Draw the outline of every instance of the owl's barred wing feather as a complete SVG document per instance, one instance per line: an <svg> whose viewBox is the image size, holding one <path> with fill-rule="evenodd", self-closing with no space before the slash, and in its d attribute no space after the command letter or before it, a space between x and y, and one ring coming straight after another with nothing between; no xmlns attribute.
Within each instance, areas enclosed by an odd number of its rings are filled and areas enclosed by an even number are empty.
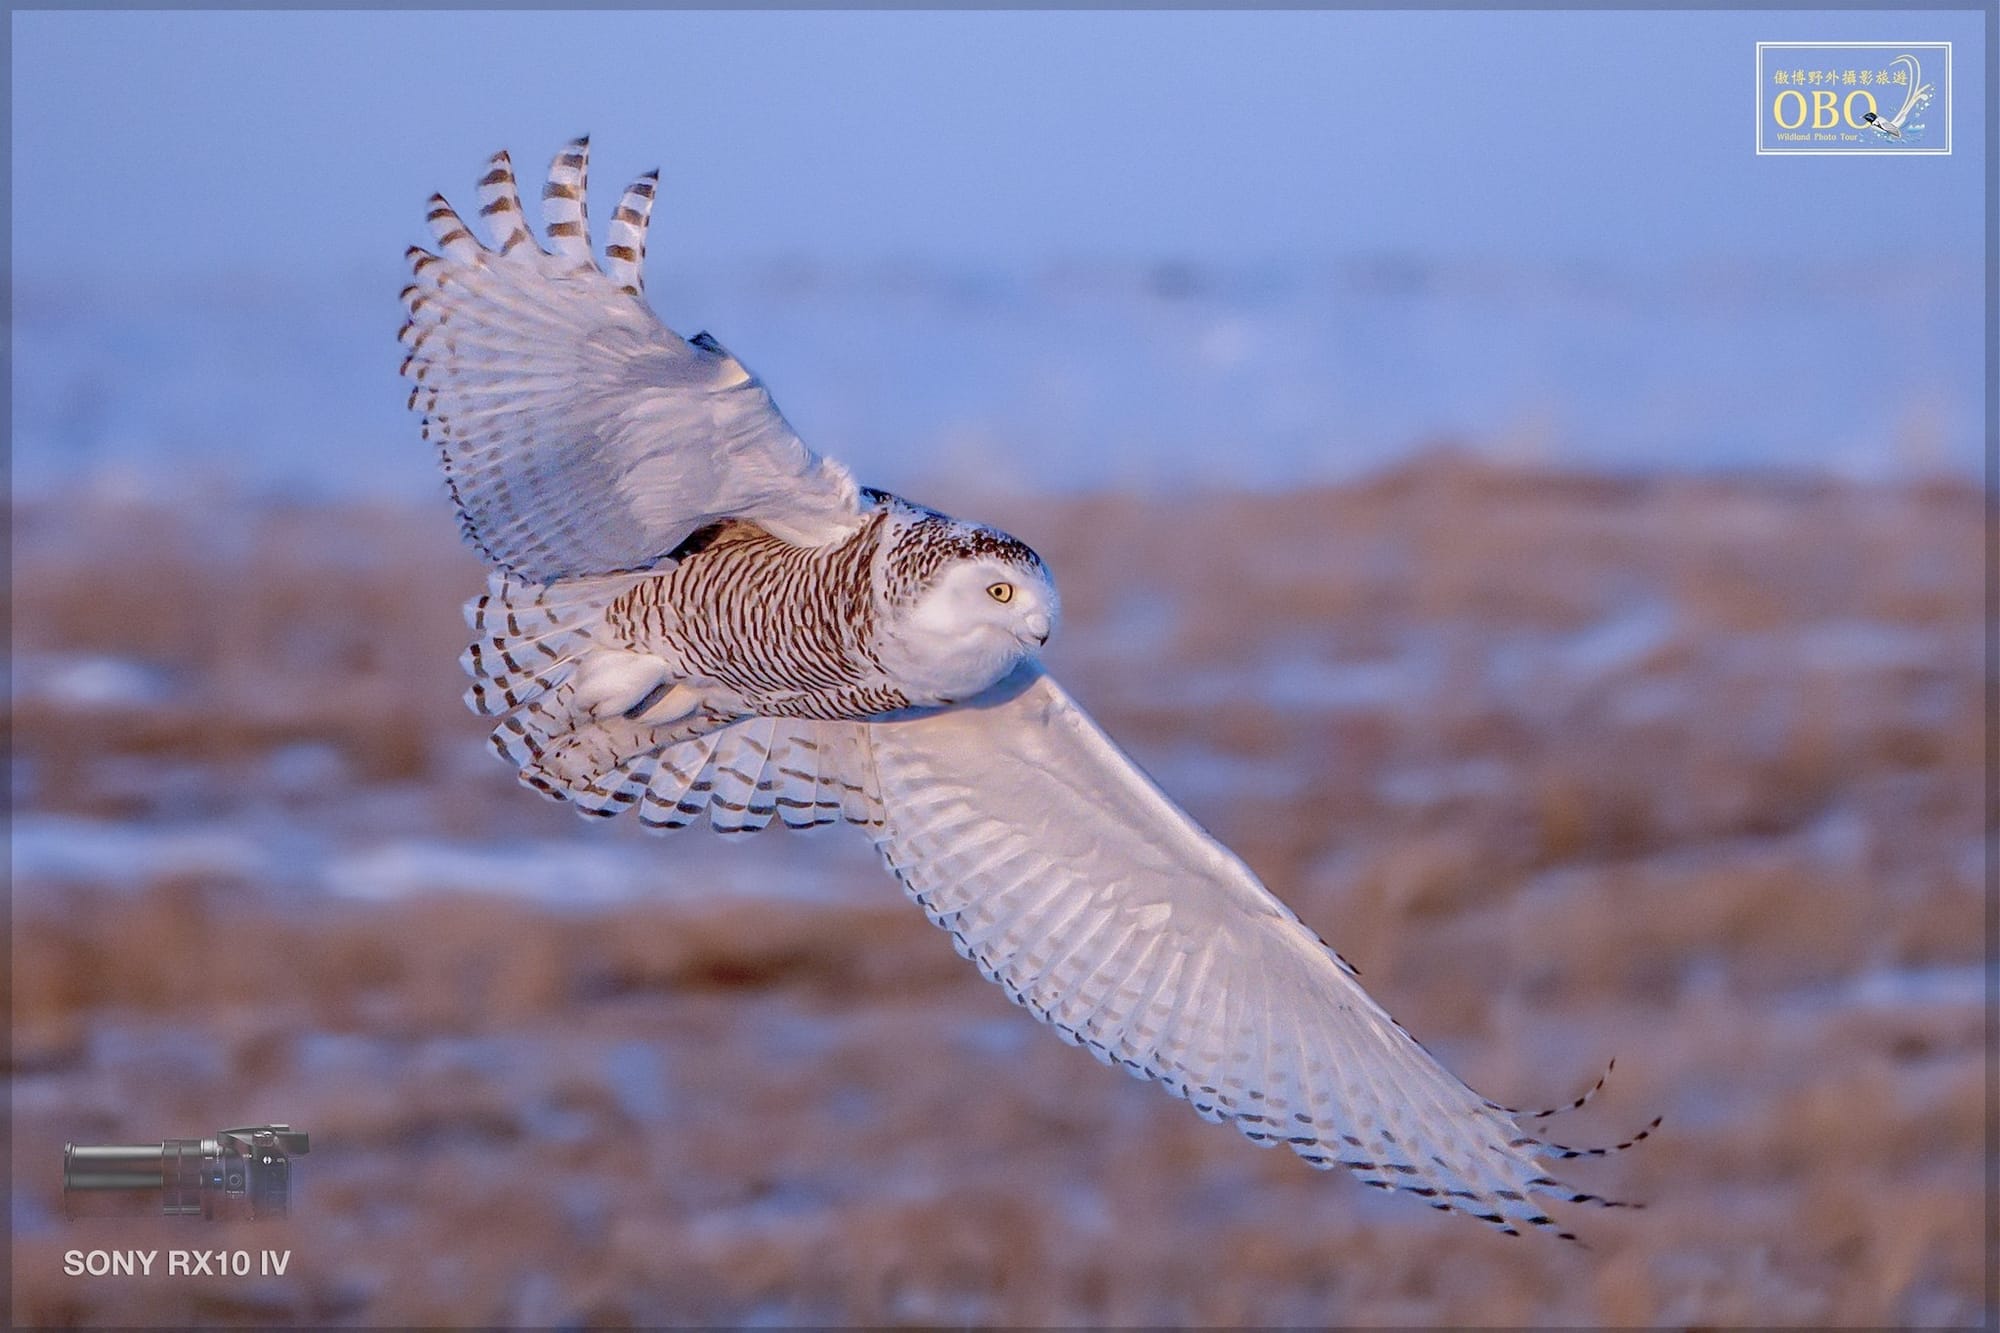
<svg viewBox="0 0 2000 1333"><path fill-rule="evenodd" d="M1345 964L1231 854L1161 793L1048 676L1029 665L982 698L957 708L866 725L887 822L875 834L882 855L913 896L987 977L1074 1043L1191 1101L1204 1118L1229 1121L1256 1143L1286 1145L1317 1167L1345 1166L1368 1185L1420 1194L1436 1208L1467 1213L1517 1235L1523 1225L1569 1237L1532 1196L1607 1203L1552 1179L1536 1158L1566 1152L1524 1133L1511 1116L1451 1075L1366 994Z"/></svg>
<svg viewBox="0 0 2000 1333"><path fill-rule="evenodd" d="M647 567L699 528L725 517L747 518L800 545L822 545L851 533L859 522L859 493L846 469L811 452L785 422L762 383L709 337L684 340L656 318L641 296L645 233L657 176L635 182L613 214L603 270L592 259L585 207L588 141L579 139L557 157L543 195L550 250L536 244L525 218L508 154L496 154L480 184L481 211L493 241L485 245L440 195L432 197L429 217L440 253L410 250L414 281L404 289L403 374L414 382L409 405L423 414L425 436L437 444L466 536L491 563L534 582Z"/></svg>
<svg viewBox="0 0 2000 1333"><path fill-rule="evenodd" d="M871 828L880 826L884 815L872 779L862 724L754 716L723 729L630 761L619 770L641 822L653 829L683 828L706 813L714 830L729 834L760 832L775 819L796 830L847 821ZM593 813L616 814L619 804L593 809Z"/></svg>

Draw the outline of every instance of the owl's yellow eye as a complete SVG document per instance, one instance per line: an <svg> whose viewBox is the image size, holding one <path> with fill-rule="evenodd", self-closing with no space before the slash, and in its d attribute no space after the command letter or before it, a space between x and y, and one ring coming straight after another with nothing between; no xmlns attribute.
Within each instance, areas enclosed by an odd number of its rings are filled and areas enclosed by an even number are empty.
<svg viewBox="0 0 2000 1333"><path fill-rule="evenodd" d="M1003 581L989 585L986 591L995 601L1004 604L1010 602L1014 594L1014 589L1012 584Z"/></svg>

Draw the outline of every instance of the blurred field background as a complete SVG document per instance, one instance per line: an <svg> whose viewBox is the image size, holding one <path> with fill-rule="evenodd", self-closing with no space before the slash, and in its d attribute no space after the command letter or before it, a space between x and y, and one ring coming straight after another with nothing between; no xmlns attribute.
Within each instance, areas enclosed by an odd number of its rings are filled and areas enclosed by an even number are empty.
<svg viewBox="0 0 2000 1333"><path fill-rule="evenodd" d="M1567 1211L1591 1250L1495 1235L1265 1153L1054 1039L965 966L847 832L653 838L578 818L516 787L457 700L458 603L479 576L436 505L172 511L109 494L15 512L14 1318L27 1323L442 1323L1971 1324L1984 1317L1978 492L1967 483L1595 476L1495 464L1447 449L1338 489L1145 501L1112 495L984 507L1050 556L1068 602L1052 665L1154 774L1362 969L1370 989L1477 1088L1520 1105L1571 1096L1618 1056L1610 1088L1558 1136L1600 1142L1664 1113L1656 1139L1579 1177L1647 1212ZM255 1118L288 1119L311 1130L296 1219L274 1227L60 1220L59 1145L202 1133ZM285 1279L144 1281L61 1278L59 1252L75 1246L286 1245L296 1262Z"/></svg>
<svg viewBox="0 0 2000 1333"><path fill-rule="evenodd" d="M1898 15L1895 33L1956 42L1954 154L1901 162L1752 155L1754 42L1882 38L1880 15L1637 12L425 13L24 12L12 18L11 1313L17 1325L1974 1325L1999 1319L1987 1246L1981 530L1985 14ZM575 816L518 787L459 701L460 602L480 586L395 377L398 261L434 188L466 206L487 153L509 147L523 175L588 130L597 198L661 165L647 291L677 328L709 328L764 377L802 436L873 484L1014 531L1051 560L1066 600L1052 668L1149 771L1353 962L1384 1005L1481 1092L1516 1106L1569 1100L1618 1058L1609 1087L1554 1134L1596 1144L1666 1116L1640 1149L1571 1174L1645 1212L1560 1211L1590 1248L1502 1236L1264 1151L1058 1041L976 976L849 832L657 838ZM61 1144L189 1137L264 1119L309 1130L292 1221L265 1225L64 1218ZM72 1279L64 1250L290 1248L283 1278Z"/></svg>

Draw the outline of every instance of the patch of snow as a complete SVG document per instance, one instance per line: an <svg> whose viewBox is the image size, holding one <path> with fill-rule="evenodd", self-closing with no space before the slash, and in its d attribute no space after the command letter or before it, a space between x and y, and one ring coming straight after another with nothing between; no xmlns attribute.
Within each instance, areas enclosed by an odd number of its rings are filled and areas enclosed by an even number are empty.
<svg viewBox="0 0 2000 1333"><path fill-rule="evenodd" d="M173 877L208 877L250 880L282 876L276 849L262 844L245 829L219 824L176 825L160 827L60 815L26 814L15 817L12 838L12 870L16 884L33 881L102 885L127 891Z"/></svg>
<svg viewBox="0 0 2000 1333"><path fill-rule="evenodd" d="M1094 629L1087 646L1091 657L1113 659L1122 662L1152 657L1163 652L1180 624L1183 609L1173 598L1156 591L1143 591L1123 598Z"/></svg>
<svg viewBox="0 0 2000 1333"><path fill-rule="evenodd" d="M1374 711L1387 709L1407 699L1414 691L1405 664L1394 659L1352 663L1332 663L1304 657L1292 657L1273 660L1260 673L1258 693L1276 708L1322 711Z"/></svg>
<svg viewBox="0 0 2000 1333"><path fill-rule="evenodd" d="M1883 441L1903 433L1913 395L1971 400L1979 360L1930 336L1965 301L1962 282L1930 281L1897 336L1884 337L1879 307L1840 296L1850 275L1783 285L1755 304L1687 282L1647 299L1644 322L1603 299L1601 288L1528 264L1502 270L1432 267L1420 283L1378 282L1363 260L1330 274L1315 264L1212 273L1163 298L1153 266L1114 262L1037 270L1021 264L883 269L828 263L806 284L757 264L690 278L678 301L732 337L816 447L870 477L918 476L950 435L970 430L1006 446L980 452L1041 490L1093 489L1140 477L1276 487L1339 477L1406 455L1412 441L1508 427L1575 461L1688 468L1825 462L1828 439ZM18 285L14 416L16 493L46 492L86 474L129 473L142 493L183 478L281 492L429 494L437 480L395 393L383 391L379 293L333 278L261 281L239 300L189 301L183 283L98 290L67 275ZM1765 386L1819 371L1810 351L1830 339L1875 347L1871 375L1819 380L1820 393L1788 399ZM880 348L924 347L926 374L900 377ZM1944 450L1955 466L1977 470L1976 430ZM1894 466L1895 451L1869 446L1876 468Z"/></svg>
<svg viewBox="0 0 2000 1333"><path fill-rule="evenodd" d="M1622 684L1613 695L1609 709L1610 719L1624 726L1642 726L1687 716L1691 710L1693 686L1683 678L1637 677Z"/></svg>
<svg viewBox="0 0 2000 1333"><path fill-rule="evenodd" d="M955 1035L962 1046L985 1056L1014 1056L1038 1039L1034 1025L1022 1022L1018 1015L1009 1015L1003 1018L970 1020L959 1023L955 1029Z"/></svg>
<svg viewBox="0 0 2000 1333"><path fill-rule="evenodd" d="M669 1118L675 1106L668 1065L658 1044L649 1041L625 1040L616 1043L607 1051L602 1063L602 1077L624 1114L641 1124L660 1124Z"/></svg>
<svg viewBox="0 0 2000 1333"><path fill-rule="evenodd" d="M351 778L351 767L343 754L336 746L323 742L295 742L273 750L264 760L265 786L274 793L287 796L312 796L347 785Z"/></svg>
<svg viewBox="0 0 2000 1333"><path fill-rule="evenodd" d="M25 655L14 663L13 691L16 701L31 700L77 710L152 709L170 702L177 693L170 673L154 665L110 655L49 653Z"/></svg>
<svg viewBox="0 0 2000 1333"><path fill-rule="evenodd" d="M101 886L128 893L169 878L227 879L377 902L439 891L510 896L560 908L587 911L644 899L690 902L731 898L821 902L848 901L872 888L888 900L894 890L860 838L813 838L779 829L753 839L730 839L690 829L674 844L652 839L588 838L484 842L412 837L335 849L283 818L155 824L64 815L22 814L13 823L12 870L16 885Z"/></svg>
<svg viewBox="0 0 2000 1333"><path fill-rule="evenodd" d="M558 841L475 844L428 839L405 839L336 856L324 871L326 889L339 896L372 901L396 900L430 892L490 894L528 899L552 906L588 910L671 892L677 877L661 874L668 864L656 858L643 858L627 847Z"/></svg>
<svg viewBox="0 0 2000 1333"><path fill-rule="evenodd" d="M1596 680L1638 666L1671 641L1677 624L1672 608L1664 602L1650 601L1620 611L1562 639L1554 650L1559 664L1575 681Z"/></svg>
<svg viewBox="0 0 2000 1333"><path fill-rule="evenodd" d="M1835 870L1858 872L1866 869L1875 845L1873 831L1867 819L1849 805L1838 805L1826 812L1805 831L1806 845L1812 857L1823 866Z"/></svg>
<svg viewBox="0 0 2000 1333"><path fill-rule="evenodd" d="M335 856L323 871L326 890L347 898L380 901L437 891L517 897L560 908L587 911L639 900L694 902L733 897L822 902L847 899L857 870L870 862L866 856L842 857L837 839L812 839L791 830L768 830L757 838L727 839L702 829L688 829L674 840L548 839L536 841L476 842L423 838L400 839Z"/></svg>
<svg viewBox="0 0 2000 1333"><path fill-rule="evenodd" d="M1833 672L1879 672L1919 668L1939 664L1940 655L1933 635L1903 627L1865 620L1841 620L1818 623L1800 632L1795 645L1800 662L1809 670Z"/></svg>
<svg viewBox="0 0 2000 1333"><path fill-rule="evenodd" d="M1984 1006L1989 969L1979 965L1919 968L1878 969L1853 979L1842 988L1841 999L1856 1007L1874 1010L1950 1008L1976 1009Z"/></svg>
<svg viewBox="0 0 2000 1333"><path fill-rule="evenodd" d="M1135 747L1133 755L1142 768L1162 789L1178 799L1202 802L1220 802L1244 799L1284 799L1296 794L1297 780L1284 765L1273 760L1256 760L1228 754L1194 742L1179 742L1172 745Z"/></svg>
<svg viewBox="0 0 2000 1333"><path fill-rule="evenodd" d="M1387 772L1377 781L1376 792L1387 804L1418 809L1434 808L1454 800L1494 795L1505 792L1510 784L1509 770L1502 762L1488 758L1476 758L1456 763L1406 767Z"/></svg>

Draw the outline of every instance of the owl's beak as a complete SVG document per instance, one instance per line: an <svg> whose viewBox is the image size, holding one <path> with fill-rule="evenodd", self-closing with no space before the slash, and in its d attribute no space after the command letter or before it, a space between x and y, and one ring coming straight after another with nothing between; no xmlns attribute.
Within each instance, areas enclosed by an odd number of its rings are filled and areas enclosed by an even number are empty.
<svg viewBox="0 0 2000 1333"><path fill-rule="evenodd" d="M1042 612L1034 612L1024 618L1025 628L1038 646L1045 645L1052 631L1052 623L1049 616Z"/></svg>

